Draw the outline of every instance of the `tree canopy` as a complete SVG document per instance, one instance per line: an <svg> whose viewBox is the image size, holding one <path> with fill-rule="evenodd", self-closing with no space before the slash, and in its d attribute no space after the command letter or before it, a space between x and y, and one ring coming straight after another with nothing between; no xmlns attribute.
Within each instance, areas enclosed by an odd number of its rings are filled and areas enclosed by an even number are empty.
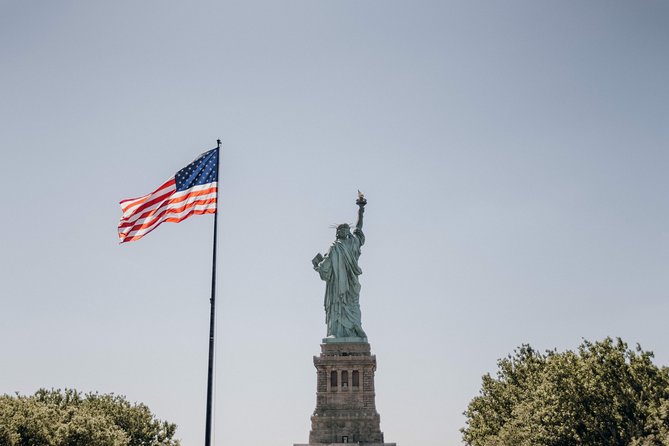
<svg viewBox="0 0 669 446"><path fill-rule="evenodd" d="M0 445L7 446L180 446L179 441L173 438L177 425L156 419L147 406L140 404L131 404L122 396L112 394L82 393L72 389L60 390L49 390L41 389L31 396L11 395L0 396Z"/></svg>
<svg viewBox="0 0 669 446"><path fill-rule="evenodd" d="M621 339L607 339L593 343L585 341L574 351L540 353L524 344L511 355L498 361L497 376L483 375L480 393L470 402L466 411L466 426L461 430L466 444L472 446L566 446L572 445L601 446L669 446L669 368L656 366L652 361L653 354L638 347L632 351Z"/></svg>

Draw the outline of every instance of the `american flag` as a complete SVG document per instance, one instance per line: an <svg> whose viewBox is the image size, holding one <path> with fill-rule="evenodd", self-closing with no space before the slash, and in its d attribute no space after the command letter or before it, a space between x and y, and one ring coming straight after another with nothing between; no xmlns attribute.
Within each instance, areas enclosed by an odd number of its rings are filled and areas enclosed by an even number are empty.
<svg viewBox="0 0 669 446"><path fill-rule="evenodd" d="M163 222L180 222L192 215L211 214L216 212L218 169L219 148L204 153L153 192L142 197L122 200L120 204L123 214L120 220L118 228L120 243L138 240L156 228Z"/></svg>

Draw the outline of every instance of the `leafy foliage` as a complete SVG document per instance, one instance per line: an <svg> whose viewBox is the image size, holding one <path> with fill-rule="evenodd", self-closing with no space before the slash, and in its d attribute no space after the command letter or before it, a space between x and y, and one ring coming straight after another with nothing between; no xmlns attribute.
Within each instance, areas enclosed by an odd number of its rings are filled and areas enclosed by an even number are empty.
<svg viewBox="0 0 669 446"><path fill-rule="evenodd" d="M0 445L7 446L180 446L179 441L172 439L177 425L156 419L147 406L140 404L130 404L124 397L111 394L102 395L95 393L83 395L75 390L47 390L41 389L31 396L9 395L0 396Z"/></svg>
<svg viewBox="0 0 669 446"><path fill-rule="evenodd" d="M620 339L607 339L594 343L584 341L576 351L538 353L528 345L523 345L511 355L498 361L497 377L483 376L480 394L470 402L466 411L466 426L461 430L466 444L472 446L567 446L571 445L604 446L669 446L669 368L654 366L652 352L643 351L639 345L633 351Z"/></svg>

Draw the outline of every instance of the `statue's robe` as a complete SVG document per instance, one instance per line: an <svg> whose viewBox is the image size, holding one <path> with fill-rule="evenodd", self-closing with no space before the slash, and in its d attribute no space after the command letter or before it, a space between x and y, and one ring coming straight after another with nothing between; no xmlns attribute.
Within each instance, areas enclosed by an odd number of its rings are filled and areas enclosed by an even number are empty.
<svg viewBox="0 0 669 446"><path fill-rule="evenodd" d="M361 326L361 314L359 302L360 286L358 277L362 272L358 264L358 260L365 238L362 230L356 228L350 236L345 239L336 239L323 259L315 268L319 273L322 280L326 281L326 288L324 304L326 316L327 332L328 337L354 337L367 338Z"/></svg>

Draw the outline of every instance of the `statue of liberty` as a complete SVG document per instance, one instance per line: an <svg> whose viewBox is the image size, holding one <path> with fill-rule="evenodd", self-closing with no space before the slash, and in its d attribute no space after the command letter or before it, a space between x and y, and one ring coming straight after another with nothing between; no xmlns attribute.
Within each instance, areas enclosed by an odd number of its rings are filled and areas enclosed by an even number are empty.
<svg viewBox="0 0 669 446"><path fill-rule="evenodd" d="M326 287L324 303L328 338L362 338L366 343L366 335L361 326L361 312L359 303L360 285L358 277L362 272L358 264L361 248L365 241L365 237L362 230L364 209L367 202L363 194L358 191L358 198L356 203L359 207L358 218L355 229L351 232L349 224L344 223L336 226L336 239L325 256L319 253L312 260L314 268L326 283Z"/></svg>

